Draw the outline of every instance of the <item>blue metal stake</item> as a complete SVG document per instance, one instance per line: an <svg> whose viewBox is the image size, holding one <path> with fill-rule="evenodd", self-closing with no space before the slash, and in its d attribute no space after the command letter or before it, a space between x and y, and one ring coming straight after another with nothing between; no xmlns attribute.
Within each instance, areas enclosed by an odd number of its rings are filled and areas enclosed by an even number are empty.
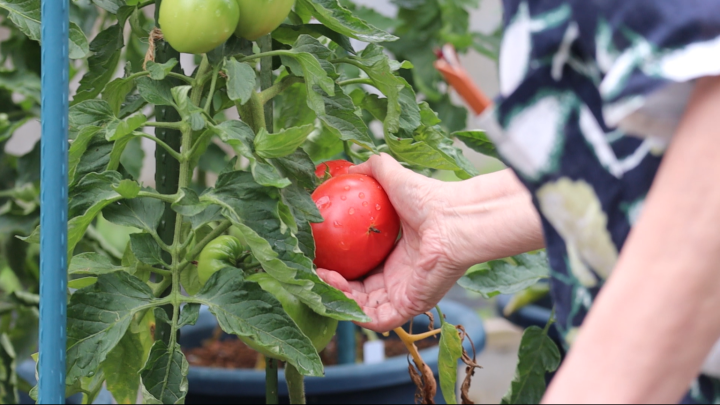
<svg viewBox="0 0 720 405"><path fill-rule="evenodd" d="M65 403L65 397L67 277L67 227L68 193L67 161L68 157L69 41L69 0L42 0L41 6L42 24L42 100L41 123L42 128L41 143L41 187L40 318L39 356L39 404L53 404Z"/></svg>

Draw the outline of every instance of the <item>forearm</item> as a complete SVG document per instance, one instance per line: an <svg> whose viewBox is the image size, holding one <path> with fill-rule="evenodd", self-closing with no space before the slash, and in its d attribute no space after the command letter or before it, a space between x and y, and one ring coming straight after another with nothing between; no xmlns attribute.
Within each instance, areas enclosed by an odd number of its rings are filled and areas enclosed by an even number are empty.
<svg viewBox="0 0 720 405"><path fill-rule="evenodd" d="M450 184L447 199L448 203L444 208L446 219L456 231L451 246L456 254L466 266L542 248L544 244L540 219L527 190L512 171L508 169L460 182Z"/></svg>
<svg viewBox="0 0 720 405"><path fill-rule="evenodd" d="M720 219L720 189L715 182L720 175L720 132L716 124L716 106L720 101L720 79L706 79L700 82L683 121L666 155L639 220L628 239L612 276L597 299L568 357L545 397L546 403L677 402L686 391L692 379L697 375L705 357L720 334L720 269L720 232L716 229Z"/></svg>

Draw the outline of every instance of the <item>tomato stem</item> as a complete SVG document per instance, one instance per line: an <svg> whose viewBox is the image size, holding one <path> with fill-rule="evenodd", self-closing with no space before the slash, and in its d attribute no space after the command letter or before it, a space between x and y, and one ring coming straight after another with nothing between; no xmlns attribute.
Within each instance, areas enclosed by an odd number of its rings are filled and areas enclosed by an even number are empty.
<svg viewBox="0 0 720 405"><path fill-rule="evenodd" d="M285 76L280 82L273 85L262 91L259 96L261 104L265 104L281 93L289 87L297 83L304 83L304 78L295 76Z"/></svg>
<svg viewBox="0 0 720 405"><path fill-rule="evenodd" d="M366 78L353 78L355 79L350 79L338 82L337 83L338 85L343 86L357 84L362 84L373 85L374 87L374 81L373 83L372 79Z"/></svg>
<svg viewBox="0 0 720 405"><path fill-rule="evenodd" d="M289 363L285 365L285 376L288 389L290 404L305 404L306 402L304 386L304 376L298 372L298 370Z"/></svg>
<svg viewBox="0 0 720 405"><path fill-rule="evenodd" d="M266 377L265 381L266 389L266 404L279 404L278 393L278 363L276 359L269 358L265 358L265 367Z"/></svg>

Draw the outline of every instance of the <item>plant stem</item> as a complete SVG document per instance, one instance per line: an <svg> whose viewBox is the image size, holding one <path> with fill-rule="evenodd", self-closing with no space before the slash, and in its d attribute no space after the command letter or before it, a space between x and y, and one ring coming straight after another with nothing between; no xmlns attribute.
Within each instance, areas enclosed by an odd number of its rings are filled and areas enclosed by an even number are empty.
<svg viewBox="0 0 720 405"><path fill-rule="evenodd" d="M244 105L236 104L237 109L243 121L247 123L254 131L257 134L261 128L266 128L266 124L263 105L260 102L259 95L255 92L253 92L248 102Z"/></svg>
<svg viewBox="0 0 720 405"><path fill-rule="evenodd" d="M288 388L290 404L305 404L306 402L304 386L304 376L298 372L296 368L289 364L285 364L285 376Z"/></svg>
<svg viewBox="0 0 720 405"><path fill-rule="evenodd" d="M220 64L219 64L213 69L212 76L211 85L204 108L206 114L210 115L210 107L212 106L212 102L216 86L218 74L219 74Z"/></svg>
<svg viewBox="0 0 720 405"><path fill-rule="evenodd" d="M138 197L145 197L157 199L170 204L174 203L177 200L178 196L176 195L161 194L153 192L145 191L141 191L138 193Z"/></svg>
<svg viewBox="0 0 720 405"><path fill-rule="evenodd" d="M175 159L179 161L184 158L172 148L168 144L156 137L142 132L139 136L149 139L153 141L158 145L164 149Z"/></svg>
<svg viewBox="0 0 720 405"><path fill-rule="evenodd" d="M272 62L272 56L266 56L261 59L260 78L261 90L265 90L269 88L273 85ZM264 103L258 95L258 100L261 105L264 105L264 112L266 128L271 134L273 131L273 106L272 99L266 100ZM260 48L261 52L266 54L272 51L272 40L270 35L268 34L259 39L257 42Z"/></svg>
<svg viewBox="0 0 720 405"><path fill-rule="evenodd" d="M265 358L265 367L266 377L265 381L266 385L266 404L270 405L279 404L278 393L278 363L276 359L269 358Z"/></svg>
<svg viewBox="0 0 720 405"><path fill-rule="evenodd" d="M368 78L356 78L354 79L350 79L343 81L338 82L337 84L341 86L343 86L355 84L361 84L374 85L374 81Z"/></svg>
<svg viewBox="0 0 720 405"><path fill-rule="evenodd" d="M149 127L161 128L170 129L178 131L181 129L182 125L178 122L165 122L157 121L153 122L152 121L144 123L144 126Z"/></svg>
<svg viewBox="0 0 720 405"><path fill-rule="evenodd" d="M194 259L202 250L206 245L224 232L232 225L230 221L226 220L222 222L215 228L203 239L194 246L193 250L185 256L191 260ZM179 271L182 272L190 263L190 261L186 260L179 265Z"/></svg>
<svg viewBox="0 0 720 405"><path fill-rule="evenodd" d="M276 51L262 52L257 54L251 55L246 56L244 55L237 60L240 62L246 62L266 57L289 55L292 55L292 52L281 50Z"/></svg>
<svg viewBox="0 0 720 405"><path fill-rule="evenodd" d="M299 77L295 76L285 76L280 82L275 84L270 87L263 90L259 95L260 100L262 104L265 104L272 100L275 97L294 84L304 82L304 78Z"/></svg>

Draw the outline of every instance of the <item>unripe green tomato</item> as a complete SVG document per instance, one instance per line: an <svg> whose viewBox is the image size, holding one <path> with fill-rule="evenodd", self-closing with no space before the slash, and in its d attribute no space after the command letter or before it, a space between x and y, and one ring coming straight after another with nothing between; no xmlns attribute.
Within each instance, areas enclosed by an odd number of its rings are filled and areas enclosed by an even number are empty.
<svg viewBox="0 0 720 405"><path fill-rule="evenodd" d="M185 53L200 54L208 52L225 42L233 33L239 20L239 10L237 0L162 0L159 16L159 22L164 38L175 50Z"/></svg>
<svg viewBox="0 0 720 405"><path fill-rule="evenodd" d="M335 334L338 322L337 320L327 317L318 314L285 289L278 281L266 273L258 273L247 277L247 280L257 282L263 290L275 296L281 304L285 311L305 335L310 338L315 349L319 352L325 348ZM271 353L267 352L264 348L260 347L251 339L247 337L240 337L241 340L253 349L266 356L271 357L275 356Z"/></svg>
<svg viewBox="0 0 720 405"><path fill-rule="evenodd" d="M237 261L245 252L245 248L238 239L232 236L223 235L218 237L206 245L201 252L198 259L198 277L200 282L204 285L213 274L226 267L237 267Z"/></svg>
<svg viewBox="0 0 720 405"><path fill-rule="evenodd" d="M238 36L250 40L255 40L273 31L286 19L296 0L236 0L239 6L240 16L235 33Z"/></svg>

